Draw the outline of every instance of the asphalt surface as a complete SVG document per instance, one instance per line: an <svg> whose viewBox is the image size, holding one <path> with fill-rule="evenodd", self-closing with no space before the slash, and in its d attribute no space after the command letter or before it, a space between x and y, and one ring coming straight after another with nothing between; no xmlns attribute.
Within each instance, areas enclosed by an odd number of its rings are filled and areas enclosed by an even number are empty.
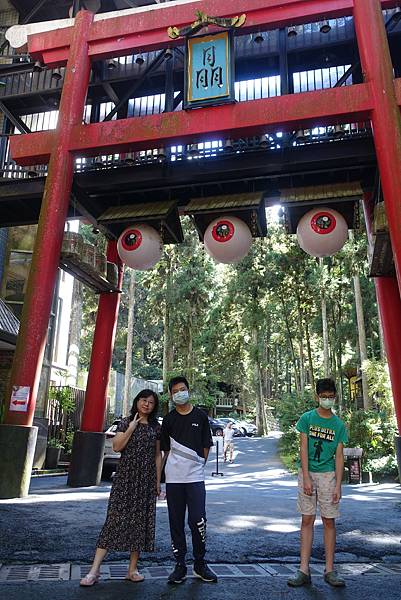
<svg viewBox="0 0 401 600"><path fill-rule="evenodd" d="M297 562L299 547L299 517L296 512L296 478L286 472L277 456L277 433L265 439L236 439L235 463L223 466L224 477L210 477L216 466L213 454L207 468L208 561L216 563L250 563L264 561L280 561ZM98 487L76 489L66 487L66 477L45 477L32 480L30 496L26 499L0 500L0 561L4 564L23 563L90 562L99 532L105 516L110 485L105 483ZM398 484L344 486L340 518L337 524L337 561L342 562L359 562L380 560L401 563L401 488ZM157 516L156 551L150 555L143 555L142 564L163 564L172 562L166 501L157 501ZM314 560L323 559L322 523L317 519L313 555ZM125 554L113 552L107 558L112 561L125 560Z"/></svg>

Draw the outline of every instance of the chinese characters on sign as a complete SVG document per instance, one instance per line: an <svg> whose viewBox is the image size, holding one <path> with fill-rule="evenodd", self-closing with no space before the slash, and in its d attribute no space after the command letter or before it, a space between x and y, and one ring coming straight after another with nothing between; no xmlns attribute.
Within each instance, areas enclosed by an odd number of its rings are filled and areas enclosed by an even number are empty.
<svg viewBox="0 0 401 600"><path fill-rule="evenodd" d="M229 32L224 32L219 34L193 38L189 38L187 42L186 69L186 103L185 108L189 108L234 101L234 81L232 47L232 38Z"/></svg>

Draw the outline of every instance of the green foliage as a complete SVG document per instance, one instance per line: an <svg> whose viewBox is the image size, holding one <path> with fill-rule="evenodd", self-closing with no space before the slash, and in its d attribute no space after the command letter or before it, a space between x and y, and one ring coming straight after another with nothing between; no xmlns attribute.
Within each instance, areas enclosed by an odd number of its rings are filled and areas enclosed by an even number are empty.
<svg viewBox="0 0 401 600"><path fill-rule="evenodd" d="M356 410L349 414L346 419L349 427L349 443L350 447L360 447L364 451L362 459L364 463L374 459L381 459L384 457L394 456L394 436L397 430L394 416L386 410L369 410L371 411Z"/></svg>
<svg viewBox="0 0 401 600"><path fill-rule="evenodd" d="M74 412L75 407L75 402L71 395L71 389L67 386L63 386L59 387L55 386L51 386L49 389L49 399L56 400L58 403L60 408L66 413Z"/></svg>
<svg viewBox="0 0 401 600"><path fill-rule="evenodd" d="M48 438L47 446L52 448L63 449L64 447L62 443L56 438L50 438L49 440Z"/></svg>
<svg viewBox="0 0 401 600"><path fill-rule="evenodd" d="M396 459L394 455L389 456L384 456L380 458L366 460L365 466L366 470L371 472L376 475L380 477L390 477L394 479L398 479L398 467Z"/></svg>
<svg viewBox="0 0 401 600"><path fill-rule="evenodd" d="M363 362L362 369L365 373L367 378L369 390L369 394L372 399L374 404L380 409L385 411L391 415L393 414L393 406L391 388L387 364L383 360L375 359L370 359Z"/></svg>
<svg viewBox="0 0 401 600"><path fill-rule="evenodd" d="M64 449L66 454L69 455L71 454L72 450L74 435L74 430L72 425L69 425L67 429L67 430L64 441Z"/></svg>
<svg viewBox="0 0 401 600"><path fill-rule="evenodd" d="M306 392L302 395L292 394L284 394L276 408L275 415L278 420L279 426L283 434L280 441L280 450L285 463L294 467L296 461L299 456L299 434L296 429L295 426L301 415L309 410L315 408L316 404L312 392Z"/></svg>
<svg viewBox="0 0 401 600"><path fill-rule="evenodd" d="M397 471L395 456L394 437L397 432L397 428L394 414L390 384L387 365L382 360L376 359L365 360L362 367L367 377L369 389L369 394L373 401L375 408L369 411L357 410L350 411L346 419L349 425L350 447L360 447L364 451L362 461L365 469L384 475L395 475Z"/></svg>

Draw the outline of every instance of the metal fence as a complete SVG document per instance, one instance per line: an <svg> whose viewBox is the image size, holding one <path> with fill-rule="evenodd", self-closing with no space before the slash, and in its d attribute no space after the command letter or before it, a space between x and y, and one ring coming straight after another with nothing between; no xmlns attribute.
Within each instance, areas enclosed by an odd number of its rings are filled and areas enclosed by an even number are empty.
<svg viewBox="0 0 401 600"><path fill-rule="evenodd" d="M81 421L84 403L85 390L70 386L50 386L46 417L48 420L48 440L52 439L56 440L66 448L71 444L71 435L80 428ZM71 404L71 411L65 408L65 402L66 398Z"/></svg>

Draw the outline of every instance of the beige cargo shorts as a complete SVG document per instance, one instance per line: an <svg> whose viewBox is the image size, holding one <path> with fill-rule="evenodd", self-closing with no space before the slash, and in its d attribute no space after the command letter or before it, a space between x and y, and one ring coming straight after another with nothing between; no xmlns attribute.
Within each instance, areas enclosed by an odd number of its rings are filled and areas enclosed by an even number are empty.
<svg viewBox="0 0 401 600"><path fill-rule="evenodd" d="M298 474L298 494L297 509L301 514L308 515L316 515L318 504L321 516L327 518L339 518L339 503L334 504L332 498L336 483L335 472L321 472L323 473L310 472L310 476L312 481L312 495L309 496L304 493L303 486L303 476L301 468Z"/></svg>

